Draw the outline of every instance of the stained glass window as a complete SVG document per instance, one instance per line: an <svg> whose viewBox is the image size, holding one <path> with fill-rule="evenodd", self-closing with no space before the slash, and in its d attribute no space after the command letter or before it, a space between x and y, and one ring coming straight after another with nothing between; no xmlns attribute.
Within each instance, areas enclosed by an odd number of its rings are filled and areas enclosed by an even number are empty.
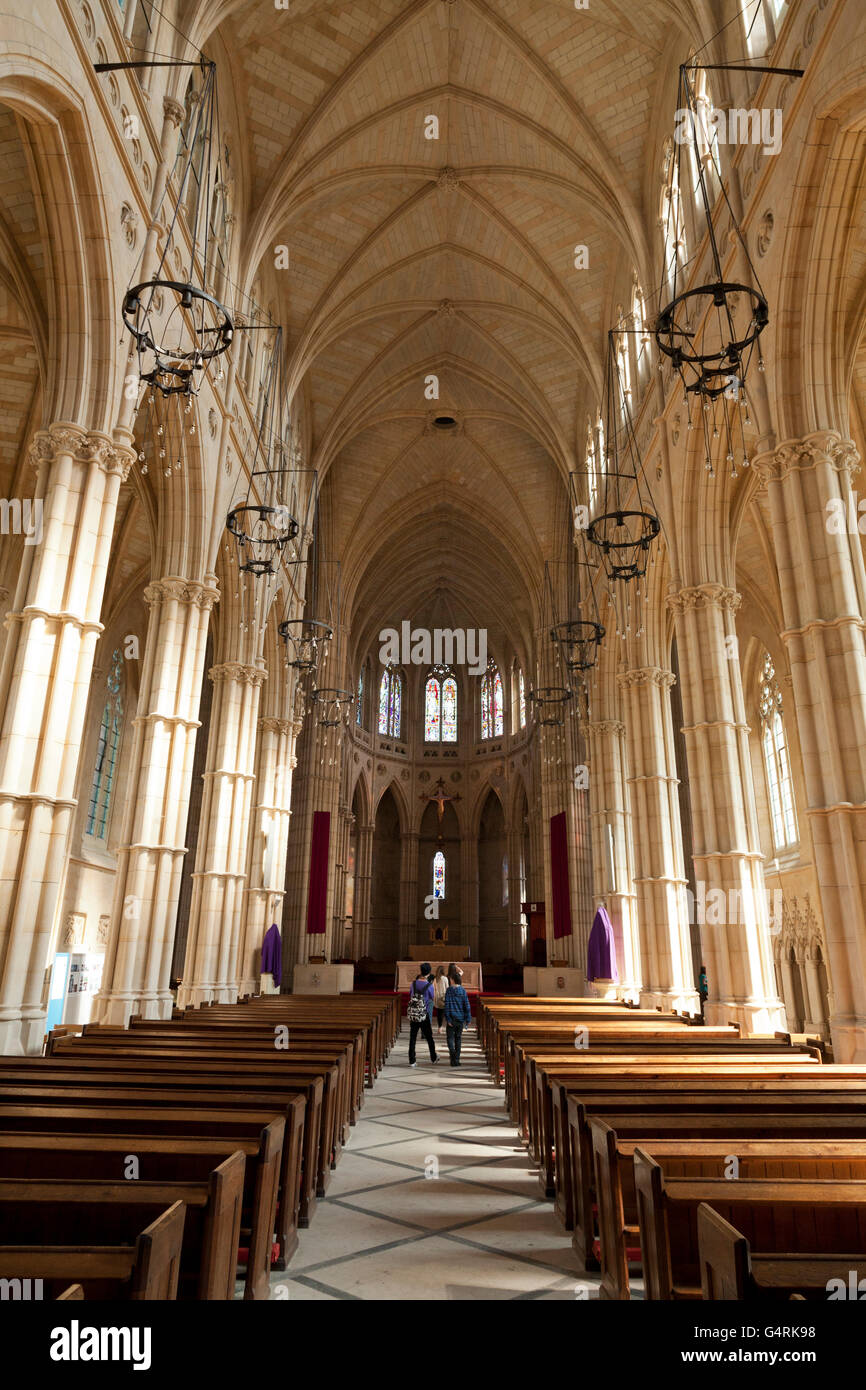
<svg viewBox="0 0 866 1390"><path fill-rule="evenodd" d="M442 742L457 742L457 684L454 676L449 676L444 681L442 687Z"/></svg>
<svg viewBox="0 0 866 1390"><path fill-rule="evenodd" d="M782 694L775 677L775 669L769 653L765 653L760 675L759 692L759 708L762 724L762 745L769 798L774 845L777 850L797 843L798 836L793 800L791 772L782 716Z"/></svg>
<svg viewBox="0 0 866 1390"><path fill-rule="evenodd" d="M123 718L122 686L123 680L123 655L117 648L113 653L111 666L107 679L106 699L99 732L86 829L86 833L99 839L106 839L110 803Z"/></svg>
<svg viewBox="0 0 866 1390"><path fill-rule="evenodd" d="M486 739L502 736L503 730L503 695L501 678L497 667L491 658L487 670L481 681L481 738Z"/></svg>
<svg viewBox="0 0 866 1390"><path fill-rule="evenodd" d="M384 671L380 680L379 699L378 730L380 734L388 734L388 708L389 686L389 675L387 671Z"/></svg>
<svg viewBox="0 0 866 1390"><path fill-rule="evenodd" d="M435 853L433 860L433 897L439 899L445 900L445 857L443 852L440 850Z"/></svg>
<svg viewBox="0 0 866 1390"><path fill-rule="evenodd" d="M356 725L361 726L363 722L364 675L364 668L362 665L359 675L356 700Z"/></svg>
<svg viewBox="0 0 866 1390"><path fill-rule="evenodd" d="M437 667L430 673L425 688L425 741L430 742L457 742L457 685L456 680L448 667Z"/></svg>
<svg viewBox="0 0 866 1390"><path fill-rule="evenodd" d="M402 677L400 672L388 666L383 672L379 690L379 702L378 729L379 733L390 737L399 738L401 733Z"/></svg>
<svg viewBox="0 0 866 1390"><path fill-rule="evenodd" d="M508 858L507 854L503 856L502 865L502 906L507 908L509 900L508 875Z"/></svg>
<svg viewBox="0 0 866 1390"><path fill-rule="evenodd" d="M524 675L522 669L519 672L518 687L519 685L519 720L521 729L526 726L526 699Z"/></svg>
<svg viewBox="0 0 866 1390"><path fill-rule="evenodd" d="M440 683L435 677L430 677L426 683L425 698L425 740L429 742L440 740Z"/></svg>

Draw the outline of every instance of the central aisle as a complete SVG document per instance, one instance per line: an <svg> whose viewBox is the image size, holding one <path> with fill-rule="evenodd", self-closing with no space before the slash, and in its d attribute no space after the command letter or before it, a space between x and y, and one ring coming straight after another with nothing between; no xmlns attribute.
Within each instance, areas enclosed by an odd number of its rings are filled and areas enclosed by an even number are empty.
<svg viewBox="0 0 866 1390"><path fill-rule="evenodd" d="M364 1108L308 1230L300 1232L300 1246L285 1274L272 1276L272 1286L287 1286L290 1299L432 1300L491 1299L575 1299L580 1284L595 1298L598 1281L579 1275L569 1238L554 1214L553 1204L540 1198L537 1175L513 1126L506 1121L503 1090L493 1087L472 1027L464 1043L461 1069L450 1067L444 1033L435 1035L441 1061L432 1066L423 1039L419 1039L417 1069L408 1068L408 1024L404 1028L373 1090L366 1092ZM284 1290L272 1287L272 1297L286 1297Z"/></svg>

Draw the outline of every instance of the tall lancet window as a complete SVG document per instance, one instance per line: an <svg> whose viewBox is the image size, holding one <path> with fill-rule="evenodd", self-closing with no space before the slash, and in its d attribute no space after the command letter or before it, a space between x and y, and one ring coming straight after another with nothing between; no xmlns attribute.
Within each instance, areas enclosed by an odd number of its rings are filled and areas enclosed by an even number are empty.
<svg viewBox="0 0 866 1390"><path fill-rule="evenodd" d="M101 721L91 788L91 792L86 829L87 834L101 840L106 840L111 799L123 720L123 655L117 648L112 655L112 660L106 683L106 698Z"/></svg>
<svg viewBox="0 0 866 1390"><path fill-rule="evenodd" d="M445 855L440 849L434 854L433 863L433 898L445 900Z"/></svg>
<svg viewBox="0 0 866 1390"><path fill-rule="evenodd" d="M519 712L519 724L520 728L526 727L526 703L525 680L522 668L519 669L518 684Z"/></svg>
<svg viewBox="0 0 866 1390"><path fill-rule="evenodd" d="M481 701L481 738L486 739L502 736L503 732L503 695L501 678L497 667L492 658L488 661L487 670L481 681L480 693Z"/></svg>
<svg viewBox="0 0 866 1390"><path fill-rule="evenodd" d="M783 722L782 694L775 676L775 669L769 653L765 653L760 673L759 696L762 747L769 798L774 846L778 850L797 844L798 836L794 805L790 763Z"/></svg>
<svg viewBox="0 0 866 1390"><path fill-rule="evenodd" d="M379 698L378 730L380 734L396 738L401 738L402 696L402 677L400 672L389 666L383 672L380 683Z"/></svg>
<svg viewBox="0 0 866 1390"><path fill-rule="evenodd" d="M457 684L453 673L448 666L436 666L431 669L425 687L425 742L457 742Z"/></svg>
<svg viewBox="0 0 866 1390"><path fill-rule="evenodd" d="M356 695L356 723L359 727L363 725L364 677L365 679L365 669L363 665L360 669Z"/></svg>

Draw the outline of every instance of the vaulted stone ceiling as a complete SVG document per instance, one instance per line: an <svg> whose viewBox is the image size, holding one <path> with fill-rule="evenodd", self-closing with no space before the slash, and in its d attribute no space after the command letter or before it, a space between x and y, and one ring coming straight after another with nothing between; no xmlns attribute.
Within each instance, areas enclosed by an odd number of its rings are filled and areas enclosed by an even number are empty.
<svg viewBox="0 0 866 1390"><path fill-rule="evenodd" d="M659 115L677 66L702 27L692 4L592 5L582 12L563 0L416 0L365 0L352 4L294 0L285 12L254 3L224 4L217 36L232 73L244 168L246 284L284 243L291 261L277 295L291 350L291 377L308 403L314 464L321 470L334 515L332 545L342 557L356 639L392 618L411 617L443 581L457 622L507 629L529 643L540 602L543 561L562 549L569 470L582 460L587 415L600 399L606 338L619 301L627 302L633 271L651 288L659 179ZM434 414L454 416L458 429L443 433L430 426ZM577 244L589 247L589 269L573 266ZM425 398L425 378L439 376L439 400ZM432 115L439 119L438 139L424 138Z"/></svg>

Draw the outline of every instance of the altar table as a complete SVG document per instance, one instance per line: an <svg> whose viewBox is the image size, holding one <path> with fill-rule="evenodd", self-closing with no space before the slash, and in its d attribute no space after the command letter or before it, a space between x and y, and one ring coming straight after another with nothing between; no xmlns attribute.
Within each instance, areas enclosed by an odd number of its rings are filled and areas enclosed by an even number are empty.
<svg viewBox="0 0 866 1390"><path fill-rule="evenodd" d="M408 990L418 975L418 962L414 960L405 960L396 962L395 991ZM476 961L466 961L460 964L464 975L461 982L465 989L479 992L483 989L481 963ZM433 975L440 964L448 966L453 957L442 960L435 960L428 957Z"/></svg>

